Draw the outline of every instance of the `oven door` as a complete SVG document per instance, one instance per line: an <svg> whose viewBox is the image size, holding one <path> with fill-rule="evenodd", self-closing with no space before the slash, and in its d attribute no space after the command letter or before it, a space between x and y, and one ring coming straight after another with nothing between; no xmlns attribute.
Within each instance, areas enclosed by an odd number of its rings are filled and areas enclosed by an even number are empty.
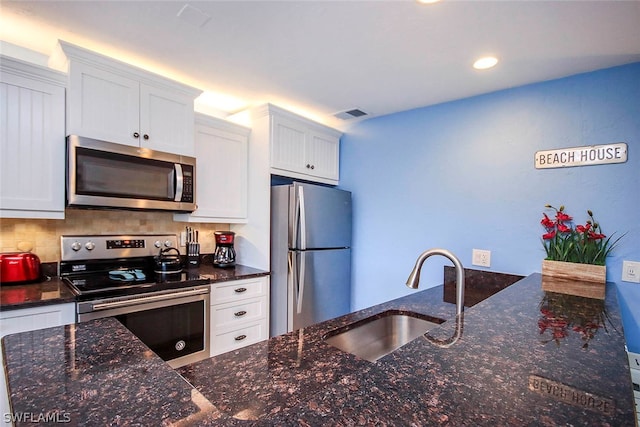
<svg viewBox="0 0 640 427"><path fill-rule="evenodd" d="M115 317L148 347L174 368L205 359L210 356L209 331L209 286L171 292L150 294L78 303L78 321L81 322L104 317ZM89 307L91 311L82 313Z"/></svg>

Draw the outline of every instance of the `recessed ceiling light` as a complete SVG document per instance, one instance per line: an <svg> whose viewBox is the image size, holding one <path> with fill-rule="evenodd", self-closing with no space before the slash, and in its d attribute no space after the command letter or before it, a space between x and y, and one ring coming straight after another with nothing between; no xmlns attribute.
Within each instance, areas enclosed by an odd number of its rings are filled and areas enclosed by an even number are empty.
<svg viewBox="0 0 640 427"><path fill-rule="evenodd" d="M436 3L442 0L415 0L419 3L424 4L431 4Z"/></svg>
<svg viewBox="0 0 640 427"><path fill-rule="evenodd" d="M486 56L488 57L484 57L480 58L474 62L473 67L480 70L494 67L498 62L498 58L491 56Z"/></svg>

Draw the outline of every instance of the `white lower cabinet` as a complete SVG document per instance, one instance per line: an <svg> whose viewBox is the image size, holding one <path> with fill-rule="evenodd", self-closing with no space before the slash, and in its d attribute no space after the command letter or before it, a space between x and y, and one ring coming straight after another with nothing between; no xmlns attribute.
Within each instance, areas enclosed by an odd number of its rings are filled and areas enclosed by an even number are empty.
<svg viewBox="0 0 640 427"><path fill-rule="evenodd" d="M0 338L7 335L75 323L75 313L76 315L75 303L65 303L13 310L5 311L0 311ZM9 414L10 410L3 358L3 352L0 352L0 364L3 368L0 371L1 388L0 395L0 414L2 414L0 425L5 426L11 425L5 418L5 414Z"/></svg>
<svg viewBox="0 0 640 427"><path fill-rule="evenodd" d="M228 282L215 283L211 285L211 333L211 356L238 349L269 338L268 326L269 322L269 276L255 278Z"/></svg>

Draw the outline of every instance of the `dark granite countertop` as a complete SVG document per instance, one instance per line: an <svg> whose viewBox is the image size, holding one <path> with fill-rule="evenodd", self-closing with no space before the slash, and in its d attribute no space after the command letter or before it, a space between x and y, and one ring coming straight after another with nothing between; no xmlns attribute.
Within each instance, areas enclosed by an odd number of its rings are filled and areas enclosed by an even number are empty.
<svg viewBox="0 0 640 427"><path fill-rule="evenodd" d="M211 358L173 371L119 324L109 319L7 336L4 340L5 358L14 413L42 414L56 410L68 416L73 424L104 424L263 425L591 425L628 426L635 425L631 382L615 286L608 282L605 302L542 292L540 274L533 274L464 311L462 337L449 348L440 348L421 337L372 364L328 345L322 338L332 330L389 310L411 311L450 320L429 332L434 338L449 338L455 330L455 305L443 301L443 285Z"/></svg>
<svg viewBox="0 0 640 427"><path fill-rule="evenodd" d="M213 283L218 282L246 279L270 275L270 272L241 265L237 265L231 268L221 268L215 267L211 264L202 262L198 269L191 269L188 271L197 271L202 276L208 279Z"/></svg>
<svg viewBox="0 0 640 427"><path fill-rule="evenodd" d="M42 282L25 284L4 284L0 285L0 310L3 311L55 304L70 303L75 302L75 295L67 285L57 277L51 277Z"/></svg>
<svg viewBox="0 0 640 427"><path fill-rule="evenodd" d="M53 273L55 269L49 269L51 275L42 282L25 284L0 284L0 310L4 311L20 309L31 307L72 302L76 300L74 293L62 280ZM218 282L245 279L269 275L269 272L237 264L234 268L217 268L208 263L204 262L197 268L188 269L188 276L201 276L213 283ZM180 283L172 283L175 287L179 287Z"/></svg>

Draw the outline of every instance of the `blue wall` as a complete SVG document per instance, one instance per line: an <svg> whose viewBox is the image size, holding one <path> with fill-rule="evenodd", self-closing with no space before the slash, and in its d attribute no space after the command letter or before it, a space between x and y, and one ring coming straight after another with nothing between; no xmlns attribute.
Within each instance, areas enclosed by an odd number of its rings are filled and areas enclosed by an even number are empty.
<svg viewBox="0 0 640 427"><path fill-rule="evenodd" d="M359 309L410 293L404 284L416 258L424 249L442 247L453 251L467 268L481 268L471 266L471 248L491 250L491 271L526 275L540 270L544 252L539 238L543 231L539 223L545 204L562 205L581 223L587 219L586 210L591 208L606 234L627 233L606 265L608 281L620 282L622 259L640 261L640 73L640 63L626 65L371 119L356 124L343 135L341 150L341 187L354 192L353 309ZM621 164L538 170L533 166L535 151L617 142L628 143L628 162ZM434 257L426 262L422 273L421 288L442 284L442 265L450 264Z"/></svg>

